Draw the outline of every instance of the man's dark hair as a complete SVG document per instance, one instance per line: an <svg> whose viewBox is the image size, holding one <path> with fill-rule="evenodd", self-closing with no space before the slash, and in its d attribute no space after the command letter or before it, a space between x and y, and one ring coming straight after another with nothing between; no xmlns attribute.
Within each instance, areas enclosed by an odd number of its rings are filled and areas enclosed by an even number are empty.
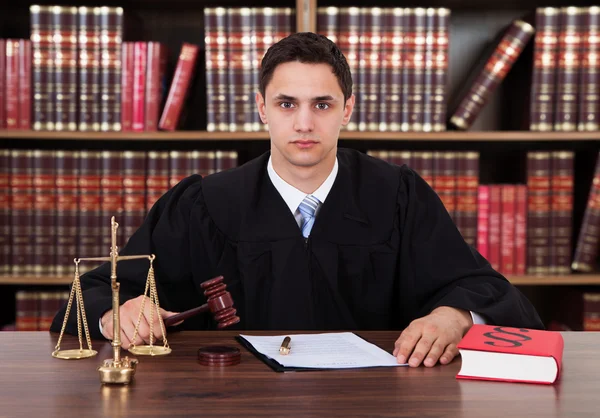
<svg viewBox="0 0 600 418"><path fill-rule="evenodd" d="M297 61L303 63L321 64L322 63L330 65L337 79L343 93L345 102L352 95L352 76L346 59L338 46L326 37L322 35L309 32L302 32L292 34L273 45L269 48L263 59L259 77L259 90L264 98L266 87L271 80L274 72L277 66L284 63Z"/></svg>

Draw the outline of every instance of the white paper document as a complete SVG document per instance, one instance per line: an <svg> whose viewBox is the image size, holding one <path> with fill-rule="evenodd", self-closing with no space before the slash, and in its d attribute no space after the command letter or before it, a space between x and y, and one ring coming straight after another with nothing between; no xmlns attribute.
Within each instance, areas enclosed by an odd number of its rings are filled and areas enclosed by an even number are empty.
<svg viewBox="0 0 600 418"><path fill-rule="evenodd" d="M395 357L377 346L368 342L351 332L343 332L339 333L303 334L294 334L274 336L256 336L243 334L239 336L245 339L260 353L276 361L286 367L321 368L338 369L386 366L390 367L399 366ZM291 338L291 349L289 355L282 355L278 352L286 335Z"/></svg>

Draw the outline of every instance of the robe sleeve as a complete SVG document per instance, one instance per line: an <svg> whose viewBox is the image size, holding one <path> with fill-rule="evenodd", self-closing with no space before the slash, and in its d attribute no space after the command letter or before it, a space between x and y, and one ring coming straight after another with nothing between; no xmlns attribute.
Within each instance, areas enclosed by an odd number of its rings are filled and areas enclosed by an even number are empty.
<svg viewBox="0 0 600 418"><path fill-rule="evenodd" d="M120 255L132 255L155 254L154 266L157 283L160 306L173 309L173 304L162 290L165 283L178 283L187 282L191 284L189 232L190 215L202 203L201 176L195 175L183 180L159 199L150 210L143 223L130 238ZM92 338L103 338L98 325L103 314L112 308L112 293L110 283L110 263L105 263L81 276L81 285L88 325ZM120 261L117 265L117 277L120 284L120 304L144 293L150 261L142 259L138 260ZM65 332L76 335L77 329L75 299L69 317ZM60 332L66 310L66 304L55 316L50 331ZM81 256L98 256L93 254Z"/></svg>
<svg viewBox="0 0 600 418"><path fill-rule="evenodd" d="M399 275L400 309L403 323L407 324L415 317L423 317L438 306L448 306L462 309L480 314L491 324L497 325L541 329L543 325L535 309L526 297L504 277L492 268L489 262L472 247L465 242L437 194L418 174L406 167L402 167L398 194L399 222L401 241L399 264Z"/></svg>

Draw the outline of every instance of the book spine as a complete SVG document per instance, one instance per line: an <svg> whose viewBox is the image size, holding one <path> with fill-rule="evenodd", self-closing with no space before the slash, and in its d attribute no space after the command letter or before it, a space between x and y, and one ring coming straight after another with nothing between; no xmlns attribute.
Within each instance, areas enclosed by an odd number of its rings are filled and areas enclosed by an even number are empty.
<svg viewBox="0 0 600 418"><path fill-rule="evenodd" d="M251 82L249 52L250 54L250 47L248 43L243 42L244 39L251 36L250 26L251 12L249 8L227 8L228 28L229 63L228 72L229 123L229 131L235 132L240 131L246 132L251 130L252 124L248 119L251 115L250 105L249 90Z"/></svg>
<svg viewBox="0 0 600 418"><path fill-rule="evenodd" d="M77 131L77 125L77 29L78 11L77 7L67 7L55 6L53 10L52 27L54 39L54 111L55 131Z"/></svg>
<svg viewBox="0 0 600 418"><path fill-rule="evenodd" d="M560 30L558 40L558 62L556 83L556 88L557 94L556 99L554 129L556 131L575 131L577 127L577 116L579 67L581 63L581 50L580 52L581 41L579 30L581 23L582 9L577 7L565 7L561 8L560 21Z"/></svg>
<svg viewBox="0 0 600 418"><path fill-rule="evenodd" d="M53 296L53 292L45 291L39 291L38 295L39 302L38 300L39 307L38 316L37 331L49 331L54 315L58 311L54 309Z"/></svg>
<svg viewBox="0 0 600 418"><path fill-rule="evenodd" d="M56 213L55 168L55 158L54 151L40 150L33 150L33 184L34 188L33 221L33 273L38 276L52 274L55 272L54 267L56 263L55 256L55 243L56 239L55 222Z"/></svg>
<svg viewBox="0 0 600 418"><path fill-rule="evenodd" d="M111 217L114 216L118 219L122 218L123 210L123 174L122 151L101 151L102 162L101 175L101 200L102 218L100 225L105 227L109 225ZM108 252L111 247L111 235L104 233L101 240L103 250Z"/></svg>
<svg viewBox="0 0 600 418"><path fill-rule="evenodd" d="M384 96L380 96L379 86L381 82L380 77L380 70L381 50L380 45L382 34L382 27L383 21L381 8L370 8L367 12L367 30L368 35L364 36L367 43L366 49L367 53L366 62L366 75L364 84L367 98L364 120L365 125L364 128L368 131L374 132L378 130L380 121L379 104Z"/></svg>
<svg viewBox="0 0 600 418"><path fill-rule="evenodd" d="M183 151L169 151L169 187L171 188L175 186L182 180L191 174L192 170L191 167L192 165L187 152Z"/></svg>
<svg viewBox="0 0 600 418"><path fill-rule="evenodd" d="M6 39L0 39L0 130L6 129L6 102L7 98L6 93Z"/></svg>
<svg viewBox="0 0 600 418"><path fill-rule="evenodd" d="M449 50L449 33L450 9L444 8L436 8L435 29L434 37L435 41L434 55L433 90L432 130L436 132L445 131L446 127L448 76Z"/></svg>
<svg viewBox="0 0 600 418"><path fill-rule="evenodd" d="M411 29L412 45L408 58L411 63L411 70L408 88L407 105L407 122L409 131L419 132L423 131L423 119L425 72L425 63L424 58L426 51L426 24L427 20L425 8L415 8L412 16L414 25Z"/></svg>
<svg viewBox="0 0 600 418"><path fill-rule="evenodd" d="M585 292L582 297L583 297L583 331L600 331L600 293Z"/></svg>
<svg viewBox="0 0 600 418"><path fill-rule="evenodd" d="M229 110L233 104L230 100L228 92L229 84L228 80L229 74L229 64L227 59L229 55L229 48L227 40L228 32L228 18L226 9L221 8L217 8L215 26L216 24L217 51L216 66L213 72L216 88L216 96L214 104L214 108L216 112L215 119L215 129L219 131L228 131L230 124L235 121L231 119ZM197 65L194 61L193 68ZM198 55L198 51L194 54Z"/></svg>
<svg viewBox="0 0 600 418"><path fill-rule="evenodd" d="M477 211L477 200L479 184L479 152L471 152L460 153L463 161L464 169L462 177L456 179L457 191L459 186L462 187L461 200L462 214L463 218L461 222L462 227L461 231L466 242L475 248L477 240L477 222L478 218Z"/></svg>
<svg viewBox="0 0 600 418"><path fill-rule="evenodd" d="M19 125L19 52L19 40L7 39L6 42L6 111L6 118L5 122L7 129L17 129Z"/></svg>
<svg viewBox="0 0 600 418"><path fill-rule="evenodd" d="M17 150L13 149L11 152L11 174L10 178L11 198L11 232L12 266L11 273L14 275L23 275L33 273L32 265L33 257L32 249L33 235L33 204L34 196L32 175L33 173L33 165L32 161L33 151L29 150Z"/></svg>
<svg viewBox="0 0 600 418"><path fill-rule="evenodd" d="M584 214L571 267L574 270L586 272L590 272L594 270L596 258L598 254L598 237L600 237L600 154L599 152L596 164L594 176L590 189Z"/></svg>
<svg viewBox="0 0 600 418"><path fill-rule="evenodd" d="M534 28L529 24L521 20L517 20L511 24L498 45L471 87L468 93L462 98L458 107L450 119L450 121L456 128L464 130L469 129L492 94L510 70L521 53L534 32Z"/></svg>
<svg viewBox="0 0 600 418"><path fill-rule="evenodd" d="M74 268L73 260L76 256L78 252L78 233L79 195L78 190L79 166L79 151L72 151L56 150L56 157L56 259L56 275L67 276Z"/></svg>
<svg viewBox="0 0 600 418"><path fill-rule="evenodd" d="M556 151L551 154L552 162L551 193L551 224L550 229L552 237L552 242L550 262L550 273L562 274L566 274L570 273L571 256L571 245L573 206L574 166L574 153L570 151Z"/></svg>
<svg viewBox="0 0 600 418"><path fill-rule="evenodd" d="M54 93L54 78L53 74L54 60L52 25L52 6L47 6L31 5L30 10L31 37L33 56L33 69L32 73L33 89L33 129L37 131L42 130L54 130L54 105L53 101Z"/></svg>
<svg viewBox="0 0 600 418"><path fill-rule="evenodd" d="M410 121L410 113L409 104L412 88L414 82L415 60L415 43L416 21L416 9L412 8L404 8L405 23L403 36L402 71L400 85L400 96L399 100L400 106L399 120L400 126L400 131L405 132L411 130Z"/></svg>
<svg viewBox="0 0 600 418"><path fill-rule="evenodd" d="M415 165L420 167L418 172L421 177L433 188L434 182L434 152L425 151L423 152L414 152Z"/></svg>
<svg viewBox="0 0 600 418"><path fill-rule="evenodd" d="M101 55L100 66L101 81L100 84L100 127L101 131L121 131L121 55L123 31L123 9L120 7L100 7L100 39L99 46Z"/></svg>
<svg viewBox="0 0 600 418"><path fill-rule="evenodd" d="M162 110L163 94L163 81L166 76L167 50L166 46L157 42L149 42L147 50L148 55L147 60L146 88L145 105L145 131L157 131L160 112Z"/></svg>
<svg viewBox="0 0 600 418"><path fill-rule="evenodd" d="M232 168L237 167L237 160L238 156L236 151L216 151L213 155L209 154L210 158L214 161L214 168L215 172L219 172L228 170Z"/></svg>
<svg viewBox="0 0 600 418"><path fill-rule="evenodd" d="M339 15L340 19L339 36L339 46L346 58L351 72L351 74L358 74L358 48L359 48L357 40L360 36L360 17L359 8L355 7L341 7ZM358 109L355 109L346 128L349 131L357 131L360 118ZM361 94L359 86L353 85L353 92L357 98Z"/></svg>
<svg viewBox="0 0 600 418"><path fill-rule="evenodd" d="M11 234L11 218L10 213L11 205L10 170L11 165L10 158L10 150L6 149L0 149L0 275L8 275L11 271L11 244L10 240Z"/></svg>
<svg viewBox="0 0 600 418"><path fill-rule="evenodd" d="M527 184L528 190L527 251L528 255L527 262L527 274L540 275L547 274L549 269L550 227L550 179L551 161L549 152L529 152L527 155Z"/></svg>
<svg viewBox="0 0 600 418"><path fill-rule="evenodd" d="M477 250L484 258L489 259L489 232L490 210L490 187L486 185L480 185L478 189L477 236Z"/></svg>
<svg viewBox="0 0 600 418"><path fill-rule="evenodd" d="M434 152L434 181L433 186L449 214L454 219L455 215L456 205L456 153L452 152Z"/></svg>
<svg viewBox="0 0 600 418"><path fill-rule="evenodd" d="M159 122L159 128L163 130L174 131L178 127L182 111L186 98L189 93L190 84L195 71L199 48L195 45L184 43L182 47L176 67L175 72L169 91L164 109Z"/></svg>
<svg viewBox="0 0 600 418"><path fill-rule="evenodd" d="M400 131L402 84L402 77L404 65L404 33L406 29L406 17L402 8L392 8L389 25L388 27L391 32L391 39L387 41L390 55L387 59L387 68L385 74L381 76L384 81L381 86L380 95L386 103L386 113L382 114L381 118L384 124L379 130L390 131Z"/></svg>
<svg viewBox="0 0 600 418"><path fill-rule="evenodd" d="M501 259L500 270L503 274L508 275L514 274L515 237L515 213L516 191L515 185L503 185L501 193L501 241L500 245L501 249Z"/></svg>
<svg viewBox="0 0 600 418"><path fill-rule="evenodd" d="M169 152L148 151L146 186L146 204L145 202L146 211L149 211L157 200L169 189Z"/></svg>
<svg viewBox="0 0 600 418"><path fill-rule="evenodd" d="M132 126L133 131L140 132L144 130L145 124L145 97L147 58L147 42L135 42L134 49L134 71L133 84L134 82L133 95Z"/></svg>
<svg viewBox="0 0 600 418"><path fill-rule="evenodd" d="M16 327L16 331L38 331L38 326L39 309L38 304L38 292L20 290L15 293Z"/></svg>
<svg viewBox="0 0 600 418"><path fill-rule="evenodd" d="M557 58L557 52L560 9L551 7L536 8L536 32L534 40L534 61L532 79L530 105L530 131L553 131L554 109L556 97L555 85Z"/></svg>
<svg viewBox="0 0 600 418"><path fill-rule="evenodd" d="M436 40L437 35L436 30L437 11L433 8L426 8L424 44L423 69L422 117L422 131L430 133L433 129L433 101L435 86L435 80L434 75L435 67L434 60L435 56Z"/></svg>
<svg viewBox="0 0 600 418"><path fill-rule="evenodd" d="M121 98L121 127L122 131L129 132L133 131L132 124L133 124L132 115L133 111L134 59L134 42L124 42L122 48L121 54L122 66L121 89L122 93Z"/></svg>
<svg viewBox="0 0 600 418"><path fill-rule="evenodd" d="M527 185L516 185L516 192L515 217L515 274L520 275L525 275L526 273L527 236Z"/></svg>
<svg viewBox="0 0 600 418"><path fill-rule="evenodd" d="M582 50L580 74L579 95L578 131L596 131L600 130L600 106L598 103L598 99L600 92L600 65L598 58L600 55L600 7L594 6L584 9L583 18L582 37L581 41L582 45Z"/></svg>
<svg viewBox="0 0 600 418"><path fill-rule="evenodd" d="M80 166L78 182L79 192L79 208L78 231L79 235L78 250L79 257L88 257L101 256L107 252L101 252L102 248L99 244L103 231L102 224L104 226L101 208L101 153L96 151L88 151L82 150L80 153ZM83 268L91 268L87 263Z"/></svg>
<svg viewBox="0 0 600 418"><path fill-rule="evenodd" d="M490 195L489 202L490 200L489 221L489 232L488 239L489 243L488 247L489 251L488 260L495 271L500 271L501 267L501 203L502 185L490 185L489 188Z"/></svg>
<svg viewBox="0 0 600 418"><path fill-rule="evenodd" d="M218 28L216 21L217 19L217 14L225 14L227 9L210 7L204 9L205 49L205 66L206 88L207 116L207 131L212 132L217 130L217 117L218 113L217 108L218 95L216 93L219 86L219 81L224 81L218 79L217 66L219 59L218 44L226 39L219 36L218 30L223 28ZM181 58L182 52L179 59L167 102L167 106L169 106L169 101L178 80L181 76L182 66ZM176 125L171 119L171 125ZM175 130L174 126L168 130Z"/></svg>
<svg viewBox="0 0 600 418"><path fill-rule="evenodd" d="M190 151L187 157L188 157L190 161L190 165L194 174L198 174L204 177L214 173L215 171L215 151Z"/></svg>
<svg viewBox="0 0 600 418"><path fill-rule="evenodd" d="M146 213L146 173L147 161L145 152L124 151L123 154L123 212L124 226L121 236L122 237L121 244L125 244L133 234L142 224Z"/></svg>
<svg viewBox="0 0 600 418"><path fill-rule="evenodd" d="M99 71L100 65L99 34L99 8L79 7L78 12L78 88L79 88L77 114L78 126L78 130L83 131L100 131L99 104Z"/></svg>
<svg viewBox="0 0 600 418"><path fill-rule="evenodd" d="M19 110L19 129L26 130L31 129L31 77L32 55L31 41L23 39L18 42L20 43L19 52L19 92L18 96Z"/></svg>
<svg viewBox="0 0 600 418"><path fill-rule="evenodd" d="M391 86L391 81L393 45L393 13L391 8L381 8L382 29L380 44L379 66L380 66L379 82L377 94L380 99L378 106L379 108L379 123L376 130L383 131L388 131L388 115L390 103L388 96L392 94L390 90ZM334 33L334 30L330 29L326 32ZM336 20L331 23L336 25Z"/></svg>

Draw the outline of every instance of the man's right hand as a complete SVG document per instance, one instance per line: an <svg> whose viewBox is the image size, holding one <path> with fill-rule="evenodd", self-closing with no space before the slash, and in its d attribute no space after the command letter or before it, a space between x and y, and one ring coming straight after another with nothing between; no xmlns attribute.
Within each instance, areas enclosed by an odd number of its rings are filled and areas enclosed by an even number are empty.
<svg viewBox="0 0 600 418"><path fill-rule="evenodd" d="M153 311L153 336L154 340L163 338L161 327L156 312L156 306L152 304L149 298L142 295L124 303L120 306L121 348L128 349L132 343L139 345L150 343L150 316L151 308ZM102 333L109 340L113 340L113 310L111 309L104 314L101 319ZM144 311L141 318L135 342L133 340L135 329L141 309L143 298L146 298L144 305ZM176 314L175 312L170 312L160 308L160 314L163 320Z"/></svg>

